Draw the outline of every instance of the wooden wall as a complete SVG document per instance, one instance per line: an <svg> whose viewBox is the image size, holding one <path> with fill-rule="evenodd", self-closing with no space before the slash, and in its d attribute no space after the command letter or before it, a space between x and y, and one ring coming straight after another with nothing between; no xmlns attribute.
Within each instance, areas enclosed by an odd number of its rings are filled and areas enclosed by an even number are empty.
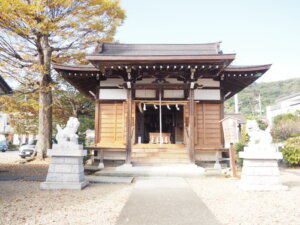
<svg viewBox="0 0 300 225"><path fill-rule="evenodd" d="M96 126L98 126L97 133L98 146L103 146L120 147L125 148L126 144L126 129L127 107L127 102L118 102L102 103L98 104L98 124L96 121ZM222 103L195 102L195 146L196 150L210 148L223 148L222 129L220 121L222 118ZM187 144L187 133L189 122L189 112L188 105L184 105L184 143ZM135 105L133 102L132 107L132 129L131 131L133 135L132 140L135 141Z"/></svg>
<svg viewBox="0 0 300 225"><path fill-rule="evenodd" d="M115 102L113 103L102 103L98 104L99 109L98 120L98 129L96 129L98 132L98 139L97 137L98 142L97 145L105 146L110 144L117 145L121 147L125 146L126 140L126 111L127 111L125 102Z"/></svg>
<svg viewBox="0 0 300 225"><path fill-rule="evenodd" d="M222 148L223 146L222 133L222 129L220 121L222 116L222 107L221 103L203 103L199 102L201 103L196 103L195 112L196 139L195 141L196 149L207 148Z"/></svg>
<svg viewBox="0 0 300 225"><path fill-rule="evenodd" d="M115 147L125 147L126 143L126 138L127 134L126 130L127 110L127 102L111 102L107 103L103 102L97 104L98 110L98 115L95 119L96 129L96 134L97 146L110 147L108 146ZM132 128L136 127L135 126L135 104L132 105L133 108L132 123ZM134 141L134 136L133 138ZM134 131L133 134L134 135Z"/></svg>

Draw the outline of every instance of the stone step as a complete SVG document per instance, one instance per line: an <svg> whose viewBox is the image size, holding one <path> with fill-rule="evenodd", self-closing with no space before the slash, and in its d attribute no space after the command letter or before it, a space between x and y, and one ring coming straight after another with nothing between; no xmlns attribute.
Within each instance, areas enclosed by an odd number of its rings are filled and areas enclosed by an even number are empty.
<svg viewBox="0 0 300 225"><path fill-rule="evenodd" d="M190 162L189 158L167 158L151 157L146 158L144 157L133 157L132 160L133 163L190 163Z"/></svg>
<svg viewBox="0 0 300 225"><path fill-rule="evenodd" d="M157 152L173 153L188 153L188 150L184 148L180 149L175 149L159 148L140 148L138 149L132 149L132 152L136 152L147 153L154 152L152 153L156 152L159 153Z"/></svg>
<svg viewBox="0 0 300 225"><path fill-rule="evenodd" d="M154 157L163 158L189 158L189 155L186 153L132 153L132 157L143 158L150 158Z"/></svg>

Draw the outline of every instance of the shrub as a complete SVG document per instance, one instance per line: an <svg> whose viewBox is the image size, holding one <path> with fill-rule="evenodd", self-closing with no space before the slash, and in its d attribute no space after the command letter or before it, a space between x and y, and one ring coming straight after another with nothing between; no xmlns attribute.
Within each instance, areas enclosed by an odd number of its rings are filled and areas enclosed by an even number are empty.
<svg viewBox="0 0 300 225"><path fill-rule="evenodd" d="M247 144L249 142L250 138L246 130L246 126L244 125L242 125L241 130L241 142L245 144Z"/></svg>
<svg viewBox="0 0 300 225"><path fill-rule="evenodd" d="M274 142L279 142L287 140L288 138L295 137L300 135L300 117L294 114L283 114L276 116L273 120L273 125L271 133L274 140Z"/></svg>
<svg viewBox="0 0 300 225"><path fill-rule="evenodd" d="M268 123L265 121L261 119L257 119L256 122L257 120L258 127L262 130L266 130L267 126L268 128Z"/></svg>
<svg viewBox="0 0 300 225"><path fill-rule="evenodd" d="M234 148L236 161L241 167L243 163L243 159L239 158L239 152L240 152L244 151L244 147L246 146L249 141L249 139L250 139L248 134L247 134L245 125L243 125L241 129L241 141L236 143L235 142Z"/></svg>
<svg viewBox="0 0 300 225"><path fill-rule="evenodd" d="M300 163L300 137L296 137L292 138L289 138L286 142L284 148L282 149L283 157L284 161L285 161L292 165L299 165Z"/></svg>
<svg viewBox="0 0 300 225"><path fill-rule="evenodd" d="M246 144L241 141L242 142L238 142L234 144L234 149L235 153L236 163L242 166L243 162L243 159L239 158L239 152L245 151L244 150L244 148Z"/></svg>
<svg viewBox="0 0 300 225"><path fill-rule="evenodd" d="M285 113L287 114L283 114L277 115L277 116L273 118L273 126L279 125L277 124L280 123L283 121L299 121L299 116L295 114L291 113Z"/></svg>

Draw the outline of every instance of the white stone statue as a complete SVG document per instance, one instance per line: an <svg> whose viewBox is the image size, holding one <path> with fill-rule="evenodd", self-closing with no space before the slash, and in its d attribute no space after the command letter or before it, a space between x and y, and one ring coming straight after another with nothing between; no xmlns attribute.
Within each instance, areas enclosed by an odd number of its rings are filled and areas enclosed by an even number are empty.
<svg viewBox="0 0 300 225"><path fill-rule="evenodd" d="M239 152L239 157L244 159L242 171L241 178L239 185L242 189L247 190L256 190L260 191L265 190L287 190L287 186L282 185L280 181L280 173L277 161L282 159L282 153L277 151L277 149L273 143L272 145L272 137L270 133L271 128L270 126L264 131L260 130L256 121L255 120L251 120L246 122L246 129L250 139L248 146L244 148L244 152Z"/></svg>
<svg viewBox="0 0 300 225"><path fill-rule="evenodd" d="M261 130L260 129L256 121L257 120L247 120L246 126L246 130L250 138L248 145L249 148L258 150L263 151L267 151L271 150L272 151L276 151L272 143L272 137L270 133L271 128L269 125L268 127L265 131Z"/></svg>
<svg viewBox="0 0 300 225"><path fill-rule="evenodd" d="M84 172L83 157L87 155L87 150L84 150L82 144L78 144L78 137L76 133L78 128L80 124L77 118L73 117L70 117L67 123L65 128L63 128L59 125L57 125L57 131L56 139L58 143L52 145L52 149L48 149L47 154L49 156L51 156L51 162L49 166L48 173L46 179L46 181L40 184L40 189L51 190L65 189L68 190L80 190L90 183L85 178Z"/></svg>
<svg viewBox="0 0 300 225"><path fill-rule="evenodd" d="M61 144L69 142L76 144L78 144L78 136L76 133L79 127L80 123L76 117L70 117L67 123L65 128L62 128L58 123L56 127L57 129L56 139L59 145L60 144Z"/></svg>

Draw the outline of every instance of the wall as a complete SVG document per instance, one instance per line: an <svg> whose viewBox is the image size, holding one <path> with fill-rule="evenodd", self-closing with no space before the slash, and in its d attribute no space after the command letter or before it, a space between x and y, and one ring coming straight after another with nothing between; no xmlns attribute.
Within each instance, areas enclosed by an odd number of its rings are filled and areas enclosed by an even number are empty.
<svg viewBox="0 0 300 225"><path fill-rule="evenodd" d="M269 122L272 122L273 118L278 115L288 113L292 113L298 110L300 110L300 97L299 95L277 102L278 103L270 106L267 106L266 115L267 113L267 118Z"/></svg>
<svg viewBox="0 0 300 225"><path fill-rule="evenodd" d="M223 146L222 136L221 123L222 110L221 103L209 103L201 102L196 104L195 110L196 110L195 114L196 128L196 149L207 148L222 148Z"/></svg>

